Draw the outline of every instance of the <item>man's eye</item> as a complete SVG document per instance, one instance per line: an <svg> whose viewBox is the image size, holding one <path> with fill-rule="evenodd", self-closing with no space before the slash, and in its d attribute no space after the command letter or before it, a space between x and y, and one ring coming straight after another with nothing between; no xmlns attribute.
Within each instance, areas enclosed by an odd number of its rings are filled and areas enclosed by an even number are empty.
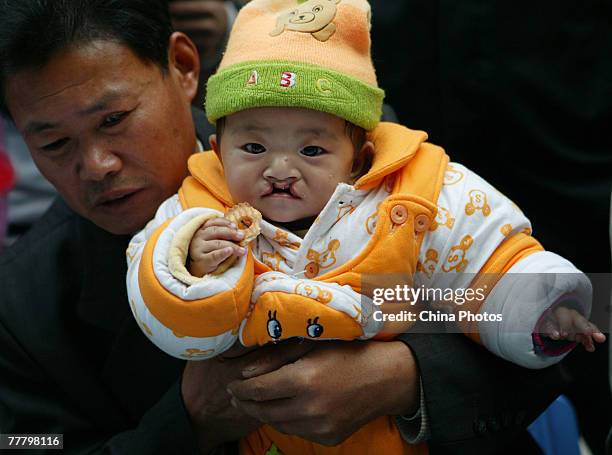
<svg viewBox="0 0 612 455"><path fill-rule="evenodd" d="M313 157L321 155L325 153L325 151L323 148L316 146L307 146L300 151L301 154L308 157Z"/></svg>
<svg viewBox="0 0 612 455"><path fill-rule="evenodd" d="M265 152L266 150L264 146L260 144L254 143L247 143L241 148L248 153L253 154L259 154Z"/></svg>
<svg viewBox="0 0 612 455"><path fill-rule="evenodd" d="M112 114L111 114L104 119L101 126L104 127L111 127L121 122L129 113L130 112L117 112Z"/></svg>
<svg viewBox="0 0 612 455"><path fill-rule="evenodd" d="M63 138L48 144L41 147L40 146L41 150L48 152L56 151L60 149L68 142L68 138Z"/></svg>

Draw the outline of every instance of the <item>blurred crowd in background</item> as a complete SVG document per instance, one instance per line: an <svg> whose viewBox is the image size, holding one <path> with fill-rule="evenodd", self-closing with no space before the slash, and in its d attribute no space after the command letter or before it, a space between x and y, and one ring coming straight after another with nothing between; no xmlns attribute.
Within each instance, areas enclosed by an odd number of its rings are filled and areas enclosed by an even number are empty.
<svg viewBox="0 0 612 455"><path fill-rule="evenodd" d="M532 221L535 237L547 248L571 260L586 273L610 273L610 197L612 189L612 136L606 131L612 117L612 37L610 30L612 3L600 1L583 3L570 1L506 2L495 0L400 0L370 0L373 11L373 55L380 86L386 90L386 103L393 108L400 123L429 132L430 141L444 147L453 160L470 167L518 204ZM26 147L10 120L0 118L0 248L17 240L48 208L56 194L32 163ZM576 408L582 433L593 455L605 453L604 442L612 423L612 399L610 395L607 343L588 356L578 349L564 362L568 377L567 393ZM175 28L190 35L200 51L202 69L198 105L204 100L205 83L219 62L231 25L244 1L216 0L169 0L169 5ZM599 302L610 302L610 294L594 296ZM609 318L609 306L600 308ZM598 292L607 292L604 285Z"/></svg>

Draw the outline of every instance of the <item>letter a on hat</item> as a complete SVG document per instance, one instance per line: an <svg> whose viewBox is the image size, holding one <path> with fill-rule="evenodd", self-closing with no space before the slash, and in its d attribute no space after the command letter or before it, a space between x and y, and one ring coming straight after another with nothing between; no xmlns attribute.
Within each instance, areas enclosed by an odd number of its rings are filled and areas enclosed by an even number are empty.
<svg viewBox="0 0 612 455"><path fill-rule="evenodd" d="M251 73L249 78L247 82L247 85L257 85L258 83L258 72L255 70L254 69Z"/></svg>

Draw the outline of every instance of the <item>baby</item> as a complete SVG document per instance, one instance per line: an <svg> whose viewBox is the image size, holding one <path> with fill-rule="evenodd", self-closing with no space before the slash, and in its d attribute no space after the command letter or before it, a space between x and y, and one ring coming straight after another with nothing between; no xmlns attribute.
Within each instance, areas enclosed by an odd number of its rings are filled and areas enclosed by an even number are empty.
<svg viewBox="0 0 612 455"><path fill-rule="evenodd" d="M543 249L531 234L530 222L514 204L465 167L450 162L442 149L426 142L427 134L380 121L383 96L370 59L370 8L365 0L253 0L239 14L218 72L209 81L206 104L208 120L217 123L217 134L209 138L214 152L195 154L189 161L190 173L177 195L164 203L148 226L133 239L128 250L128 288L133 314L150 340L171 355L185 359L206 359L222 353L238 340L248 346L296 337L351 340L389 337L392 329L376 316L377 309L364 288L365 277L413 276L412 286L443 289L481 289L482 297L450 309L501 316L496 320L460 324L460 328L497 355L530 368L542 368L560 360L578 340L589 350L606 338L586 318L590 310L591 287L588 279L566 260ZM355 446L387 453L421 452L425 446L408 446L387 418L379 418L361 429L338 447L325 448L264 426L242 441L242 453L263 454L270 450L332 454ZM261 234L247 245L241 228L222 216L237 203L248 203L262 214ZM410 309L424 308L422 302Z"/></svg>

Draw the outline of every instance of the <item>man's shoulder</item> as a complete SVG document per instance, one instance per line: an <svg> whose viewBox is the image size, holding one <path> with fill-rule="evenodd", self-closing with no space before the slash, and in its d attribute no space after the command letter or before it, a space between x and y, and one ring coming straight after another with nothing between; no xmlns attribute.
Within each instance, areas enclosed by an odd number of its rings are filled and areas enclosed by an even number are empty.
<svg viewBox="0 0 612 455"><path fill-rule="evenodd" d="M31 229L12 245L2 252L0 256L0 270L2 270L2 277L11 272L11 268L20 263L26 263L35 259L36 257L49 254L50 246L59 242L72 240L76 239L79 220L79 216L69 208L63 200L58 197L44 215L33 225Z"/></svg>

